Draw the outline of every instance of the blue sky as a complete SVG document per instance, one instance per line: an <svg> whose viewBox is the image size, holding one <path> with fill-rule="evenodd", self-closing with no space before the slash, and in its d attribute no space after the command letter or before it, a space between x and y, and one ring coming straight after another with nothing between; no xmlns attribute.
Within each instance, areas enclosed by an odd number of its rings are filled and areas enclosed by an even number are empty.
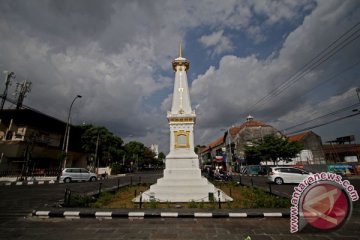
<svg viewBox="0 0 360 240"><path fill-rule="evenodd" d="M34 1L0 1L0 70L14 71L17 76L10 91L14 91L15 83L27 79L33 83L32 90L25 99L25 104L62 120L66 119L68 108L73 98L78 94L84 96L73 105L72 122L76 124L88 123L105 126L126 141L135 140L144 142L148 146L156 143L165 154L169 151L169 129L165 113L170 109L174 77L170 62L178 56L179 44L183 44L183 54L191 63L188 75L192 104L197 114L195 144L206 145L221 135L222 129L243 123L248 114L281 130L359 102L355 89L360 86L359 71L360 42L359 38L360 4L358 0L303 0L263 1L259 0L227 1L204 0L194 1L167 1L163 0L145 1L80 1ZM327 60L308 71L278 94L272 95L264 101L259 101L284 83L288 83L292 76L318 54L353 26L349 43ZM345 135L356 134L358 144L360 140L359 115L351 118L313 129L325 142ZM326 122L353 113L349 110L300 127L291 131Z"/></svg>

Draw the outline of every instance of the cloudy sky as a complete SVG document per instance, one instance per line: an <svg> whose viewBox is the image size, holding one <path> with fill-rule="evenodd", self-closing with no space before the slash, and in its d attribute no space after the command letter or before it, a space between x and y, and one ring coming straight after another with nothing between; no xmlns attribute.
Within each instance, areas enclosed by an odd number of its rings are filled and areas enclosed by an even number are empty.
<svg viewBox="0 0 360 240"><path fill-rule="evenodd" d="M223 129L243 123L248 113L288 134L353 114L352 109L360 107L353 104L359 103L356 88L360 87L360 2L356 0L305 0L301 1L291 0L276 1L236 0L219 1L215 0L183 1L155 0L151 1L41 0L1 0L0 5L0 71L9 70L17 73L9 92L14 92L16 83L27 80L32 82L32 90L25 99L24 104L65 121L70 103L77 94L84 96L75 102L72 111L72 124L86 123L104 126L126 141L135 140L143 142L148 146L156 143L165 154L169 151L169 130L165 113L170 109L174 77L170 62L178 56L179 44L183 44L183 54L191 63L188 75L192 105L197 114L195 143L206 145L223 133ZM360 143L360 115L312 129L322 137L323 142L354 133ZM3 83L0 88L3 92Z"/></svg>

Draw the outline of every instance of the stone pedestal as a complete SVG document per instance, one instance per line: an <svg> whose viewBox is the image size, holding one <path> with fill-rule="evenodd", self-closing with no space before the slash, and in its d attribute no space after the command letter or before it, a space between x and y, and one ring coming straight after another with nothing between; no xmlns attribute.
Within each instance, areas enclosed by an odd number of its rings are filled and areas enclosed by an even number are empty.
<svg viewBox="0 0 360 240"><path fill-rule="evenodd" d="M147 202L153 200L160 202L210 202L209 195L213 196L215 201L219 200L223 202L233 200L221 191L219 197L219 190L205 178L201 176L201 171L199 167L199 162L196 156L188 158L179 158L182 154L179 152L172 156L169 154L166 159L166 166L163 178L158 179L156 184L151 185L150 189L143 193L142 194L142 201ZM139 196L133 200L138 203L141 197Z"/></svg>

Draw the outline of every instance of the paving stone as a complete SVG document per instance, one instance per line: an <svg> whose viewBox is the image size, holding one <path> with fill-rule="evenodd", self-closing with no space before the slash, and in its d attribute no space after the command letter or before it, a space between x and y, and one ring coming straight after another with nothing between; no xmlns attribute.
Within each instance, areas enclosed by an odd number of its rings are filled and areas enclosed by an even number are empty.
<svg viewBox="0 0 360 240"><path fill-rule="evenodd" d="M313 239L320 240L329 240L331 239L330 236L322 235L306 234L299 234L296 236L300 237L301 240L315 240Z"/></svg>
<svg viewBox="0 0 360 240"><path fill-rule="evenodd" d="M319 234L319 231L301 232L294 234L289 233L289 224L288 219L267 219L263 218L259 219L162 219L144 219L140 220L118 219L107 220L91 219L45 219L23 218L17 218L15 219L0 219L0 239L36 239L41 240L64 239L84 239L88 240L95 239L169 239L173 240L184 239L199 239L203 240L214 239L235 239L244 240L248 235L253 239L268 239L272 240L279 239L294 239L298 240L307 239L315 240L349 239L347 240L358 239L358 224L351 221L347 227L334 232Z"/></svg>

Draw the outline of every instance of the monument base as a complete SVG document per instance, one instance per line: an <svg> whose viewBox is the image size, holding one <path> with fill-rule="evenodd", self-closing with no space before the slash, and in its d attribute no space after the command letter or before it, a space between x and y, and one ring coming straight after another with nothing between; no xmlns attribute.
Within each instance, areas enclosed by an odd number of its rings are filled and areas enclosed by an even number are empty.
<svg viewBox="0 0 360 240"><path fill-rule="evenodd" d="M133 199L134 202L140 202L140 197L142 202L156 201L159 202L201 202L222 201L220 202L232 201L233 199L220 190L218 189L205 178L201 176L201 171L199 167L198 159L194 156L190 156L187 159L171 158L170 153L166 160L166 166L163 178L158 179L156 184L151 185L150 189Z"/></svg>

